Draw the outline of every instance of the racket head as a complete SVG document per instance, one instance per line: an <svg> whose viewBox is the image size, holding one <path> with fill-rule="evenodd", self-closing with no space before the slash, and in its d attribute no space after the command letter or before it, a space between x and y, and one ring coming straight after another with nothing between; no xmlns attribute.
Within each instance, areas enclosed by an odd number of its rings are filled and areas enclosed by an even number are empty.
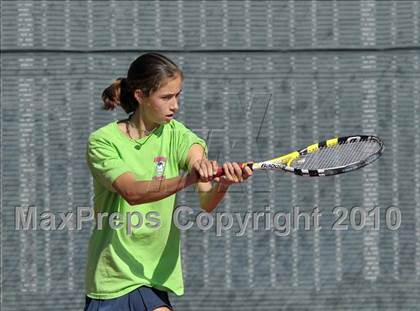
<svg viewBox="0 0 420 311"><path fill-rule="evenodd" d="M335 138L323 141L309 146L305 148L271 160L253 164L253 169L277 170L281 170L303 176L308 176L312 177L337 175L355 170L365 166L373 162L380 157L383 151L384 147L383 141L376 136L370 135L358 135L354 136L348 136Z"/></svg>

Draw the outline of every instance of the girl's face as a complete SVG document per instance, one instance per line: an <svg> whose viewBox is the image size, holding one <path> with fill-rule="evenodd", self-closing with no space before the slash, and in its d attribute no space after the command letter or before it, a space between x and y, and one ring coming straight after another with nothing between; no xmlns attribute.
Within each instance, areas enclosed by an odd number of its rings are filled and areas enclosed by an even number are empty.
<svg viewBox="0 0 420 311"><path fill-rule="evenodd" d="M179 99L182 89L182 80L179 74L174 77L175 78L171 78L164 82L162 86L156 91L152 93L147 97L143 97L141 104L144 108L143 113L144 111L145 116L148 121L153 123L162 124L170 122L173 118L175 114L179 109Z"/></svg>

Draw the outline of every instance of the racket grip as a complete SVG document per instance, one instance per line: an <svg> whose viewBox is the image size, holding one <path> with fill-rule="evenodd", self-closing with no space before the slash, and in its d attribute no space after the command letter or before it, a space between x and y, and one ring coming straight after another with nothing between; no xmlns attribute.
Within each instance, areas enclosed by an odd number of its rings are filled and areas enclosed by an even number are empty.
<svg viewBox="0 0 420 311"><path fill-rule="evenodd" d="M218 167L215 177L219 177L224 175L224 171L223 167Z"/></svg>
<svg viewBox="0 0 420 311"><path fill-rule="evenodd" d="M221 166L219 167L218 167L215 177L219 177L224 175L224 170L222 166ZM238 163L239 165L242 169L246 166L250 167L252 169L253 162L241 162L243 163Z"/></svg>

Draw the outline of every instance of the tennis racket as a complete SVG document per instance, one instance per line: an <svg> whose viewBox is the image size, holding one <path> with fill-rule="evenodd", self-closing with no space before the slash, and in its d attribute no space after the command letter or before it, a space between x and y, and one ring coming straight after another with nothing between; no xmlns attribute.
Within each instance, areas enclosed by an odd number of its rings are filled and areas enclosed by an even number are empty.
<svg viewBox="0 0 420 311"><path fill-rule="evenodd" d="M310 145L305 148L267 161L259 162L249 162L239 163L243 169L247 165L253 170L278 170L287 172L302 176L329 176L349 172L358 169L367 165L379 158L383 151L384 147L383 143L377 136L371 136L362 135L358 136L349 136L330 139L314 144ZM216 176L222 176L224 172L223 168L219 166Z"/></svg>

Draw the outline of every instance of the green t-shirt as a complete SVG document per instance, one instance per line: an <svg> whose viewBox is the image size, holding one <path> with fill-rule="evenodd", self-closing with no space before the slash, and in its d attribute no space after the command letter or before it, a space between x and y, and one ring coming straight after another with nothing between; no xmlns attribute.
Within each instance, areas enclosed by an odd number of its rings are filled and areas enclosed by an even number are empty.
<svg viewBox="0 0 420 311"><path fill-rule="evenodd" d="M88 166L93 177L95 225L89 243L86 276L86 296L97 299L109 299L122 296L143 285L150 286L182 295L184 291L181 265L179 229L174 225L172 217L175 203L175 194L159 201L131 206L111 187L117 177L126 172L133 172L137 180L147 181L164 178L169 179L180 175L180 171L188 169L187 154L192 144L200 144L206 149L205 142L182 124L174 119L168 123L160 126L151 134L135 141L129 138L119 129L117 120L93 132L89 137L86 157ZM109 215L116 212L121 222L117 220L111 223L123 225L120 229L111 228L109 217L102 217L102 228L98 229L98 213ZM133 226L137 225L140 217L144 224L129 231L126 220L128 212L138 212L142 215L131 216Z"/></svg>

